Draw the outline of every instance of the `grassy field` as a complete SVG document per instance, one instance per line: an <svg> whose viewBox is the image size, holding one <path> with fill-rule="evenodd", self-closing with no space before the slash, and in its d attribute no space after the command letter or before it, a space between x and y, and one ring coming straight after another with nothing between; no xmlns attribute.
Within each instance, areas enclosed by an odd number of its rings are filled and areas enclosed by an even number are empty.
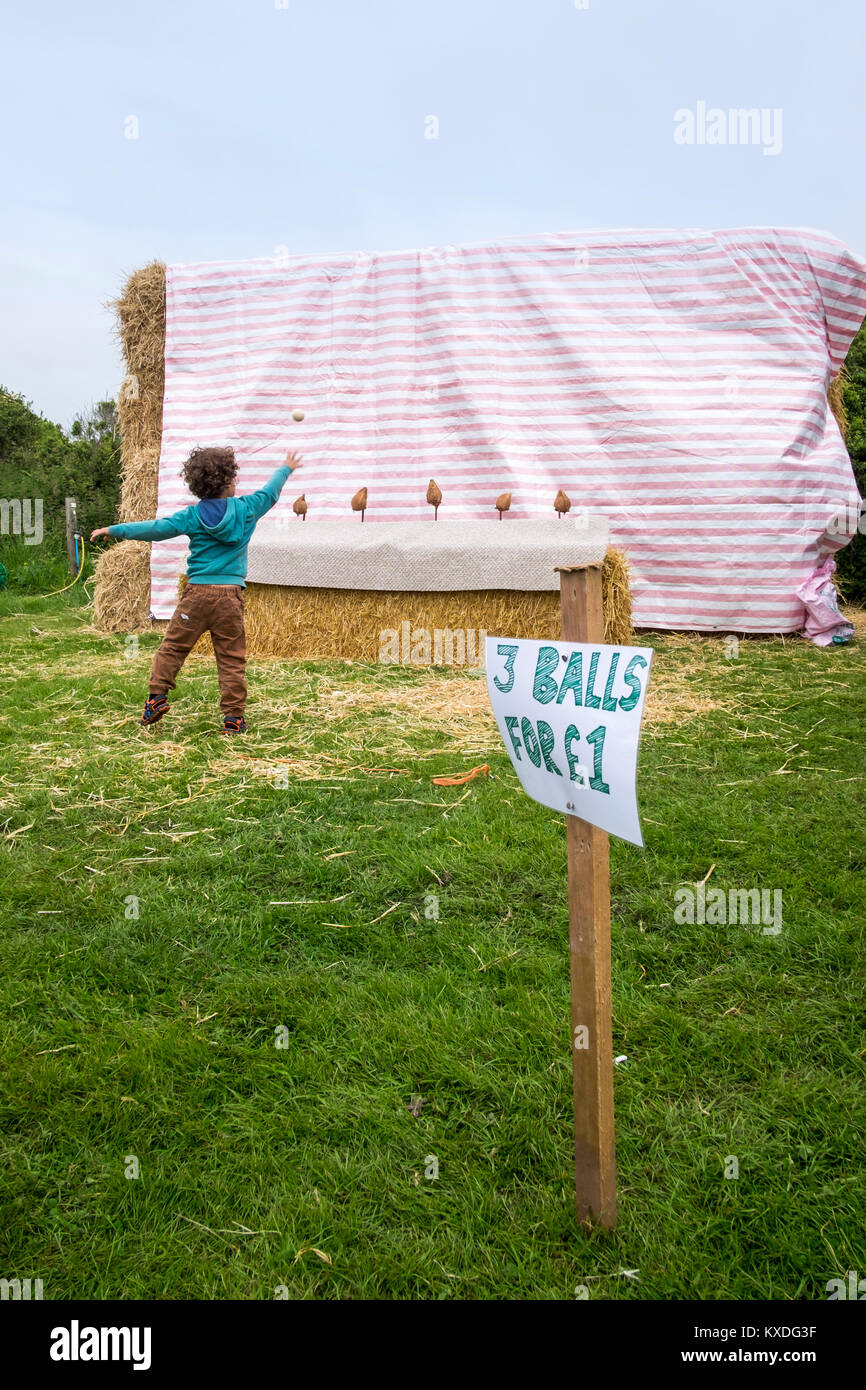
<svg viewBox="0 0 866 1390"><path fill-rule="evenodd" d="M571 1299L582 1284L591 1298L824 1299L826 1280L865 1266L863 1163L863 833L864 623L858 647L820 651L797 639L743 642L732 660L720 640L658 636L639 772L646 849L611 842L615 1054L620 1224L611 1236L577 1230L573 1216L565 839L562 819L524 797L500 744L480 676L349 664L252 663L248 736L221 739L212 662L194 658L163 724L147 733L136 726L156 637L141 638L139 653L90 629L90 612L66 597L49 601L0 594L4 659L0 681L0 892L2 896L2 1182L0 1277L42 1278L47 1298L272 1299L280 1287L292 1298ZM711 874L707 886L782 890L784 929L675 923L675 890ZM492 778L442 790L430 778L487 761ZM739 1178L725 1177L728 1156L738 1158Z"/></svg>

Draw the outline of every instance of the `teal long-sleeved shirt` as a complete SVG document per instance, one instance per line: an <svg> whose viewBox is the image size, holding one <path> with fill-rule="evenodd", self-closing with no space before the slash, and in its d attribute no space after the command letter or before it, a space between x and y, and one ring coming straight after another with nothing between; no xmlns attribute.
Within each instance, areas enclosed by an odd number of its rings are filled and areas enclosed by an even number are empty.
<svg viewBox="0 0 866 1390"><path fill-rule="evenodd" d="M155 541L187 535L190 543L187 567L188 582L192 584L234 585L245 587L248 544L257 523L277 502L292 470L287 466L279 467L262 488L245 496L203 500L169 517L146 522L115 524L108 528L110 535L119 539Z"/></svg>

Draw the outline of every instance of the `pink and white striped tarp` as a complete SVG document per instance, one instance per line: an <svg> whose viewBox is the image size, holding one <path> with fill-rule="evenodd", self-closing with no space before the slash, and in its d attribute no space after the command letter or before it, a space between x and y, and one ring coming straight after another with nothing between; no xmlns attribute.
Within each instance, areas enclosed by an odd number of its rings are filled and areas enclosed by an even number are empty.
<svg viewBox="0 0 866 1390"><path fill-rule="evenodd" d="M443 490L442 518L495 518L493 499L505 489L514 494L505 525L549 515L559 487L579 505L609 515L612 540L630 554L636 625L753 632L797 630L804 619L795 591L825 553L842 545L856 526L859 498L843 441L826 401L827 388L866 312L866 264L833 237L812 230L757 229L569 233L437 249L179 265L167 270L166 378L159 478L159 514L171 513L190 500L178 471L195 445L232 443L240 460L240 492L257 487L295 446L304 456L303 483L288 487L274 516L287 518L286 545L291 546L291 526L351 517L348 500L361 485L369 488L368 522L432 518L424 493L432 476ZM170 616L185 552L181 541L152 546L152 609L155 617ZM291 515L291 499L303 489L310 507L304 524ZM307 411L301 426L290 420L294 406ZM847 514L842 531L831 523L840 510Z"/></svg>

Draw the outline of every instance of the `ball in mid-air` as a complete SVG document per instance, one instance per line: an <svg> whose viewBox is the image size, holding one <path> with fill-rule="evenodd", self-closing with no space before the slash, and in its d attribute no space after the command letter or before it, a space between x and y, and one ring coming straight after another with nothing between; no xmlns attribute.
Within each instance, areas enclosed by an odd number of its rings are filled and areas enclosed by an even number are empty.
<svg viewBox="0 0 866 1390"><path fill-rule="evenodd" d="M304 417L304 411L299 408L292 411L292 416L293 420L297 422L303 421Z"/></svg>

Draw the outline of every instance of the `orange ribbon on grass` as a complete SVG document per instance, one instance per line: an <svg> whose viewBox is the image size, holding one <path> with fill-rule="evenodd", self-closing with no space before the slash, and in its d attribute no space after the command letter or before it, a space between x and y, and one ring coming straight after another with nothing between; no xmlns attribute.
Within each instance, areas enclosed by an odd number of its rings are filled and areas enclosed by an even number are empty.
<svg viewBox="0 0 866 1390"><path fill-rule="evenodd" d="M453 777L436 776L431 779L434 784L438 786L457 786L462 785L472 780L480 774L488 776L490 771L489 765L485 764L473 769L469 772L461 776Z"/></svg>

